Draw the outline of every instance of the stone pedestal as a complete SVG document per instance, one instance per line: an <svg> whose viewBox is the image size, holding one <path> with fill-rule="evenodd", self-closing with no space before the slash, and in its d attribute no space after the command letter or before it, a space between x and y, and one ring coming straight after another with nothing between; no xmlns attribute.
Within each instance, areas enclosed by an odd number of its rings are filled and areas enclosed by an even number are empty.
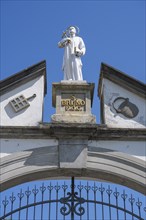
<svg viewBox="0 0 146 220"><path fill-rule="evenodd" d="M55 106L56 110L56 114L52 115L52 122L74 123L96 123L96 118L91 113L91 109L93 97L94 89L94 83L88 83L85 81L62 81L59 83L53 83L52 86L52 103L54 108Z"/></svg>

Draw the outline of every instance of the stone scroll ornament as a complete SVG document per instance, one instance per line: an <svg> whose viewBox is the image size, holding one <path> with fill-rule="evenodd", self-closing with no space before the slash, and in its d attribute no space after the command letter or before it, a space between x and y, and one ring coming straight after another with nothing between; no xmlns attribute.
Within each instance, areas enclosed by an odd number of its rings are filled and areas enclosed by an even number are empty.
<svg viewBox="0 0 146 220"><path fill-rule="evenodd" d="M119 97L117 98L116 98L112 104L112 106L116 112L121 114L128 118L133 118L137 116L139 112L139 110L137 106L131 102L130 103L129 98Z"/></svg>

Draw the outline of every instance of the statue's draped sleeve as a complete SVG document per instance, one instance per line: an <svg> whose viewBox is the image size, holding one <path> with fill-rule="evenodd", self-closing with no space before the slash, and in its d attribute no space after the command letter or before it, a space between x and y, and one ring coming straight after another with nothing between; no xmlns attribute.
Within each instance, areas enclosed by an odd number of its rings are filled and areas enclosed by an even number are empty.
<svg viewBox="0 0 146 220"><path fill-rule="evenodd" d="M83 56L85 54L86 50L86 48L84 42L82 38L80 38L79 48L81 51Z"/></svg>

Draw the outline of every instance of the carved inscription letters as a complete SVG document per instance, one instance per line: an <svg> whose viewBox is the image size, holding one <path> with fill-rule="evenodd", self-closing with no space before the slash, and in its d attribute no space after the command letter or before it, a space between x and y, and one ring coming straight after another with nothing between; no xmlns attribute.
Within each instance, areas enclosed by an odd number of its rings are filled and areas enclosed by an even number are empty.
<svg viewBox="0 0 146 220"><path fill-rule="evenodd" d="M64 107L65 107L65 111L84 111L85 101L82 99L76 98L75 96L71 96L69 99L65 99L61 100L61 106Z"/></svg>

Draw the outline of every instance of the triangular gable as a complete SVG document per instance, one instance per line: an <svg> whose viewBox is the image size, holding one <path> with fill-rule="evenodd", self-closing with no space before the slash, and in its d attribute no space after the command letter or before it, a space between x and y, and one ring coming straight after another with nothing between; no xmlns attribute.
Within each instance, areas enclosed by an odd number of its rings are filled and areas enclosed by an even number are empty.
<svg viewBox="0 0 146 220"><path fill-rule="evenodd" d="M43 61L26 69L5 79L1 81L0 85L1 105L1 116L0 125L3 126L36 126L41 122L42 122L43 111L44 95L45 95L47 90L46 83L46 63L47 62Z"/></svg>
<svg viewBox="0 0 146 220"><path fill-rule="evenodd" d="M145 110L146 102L146 88L145 84L137 80L118 70L106 64L102 63L98 88L98 95L101 101L101 123L105 124L109 127L121 127L142 128L146 126Z"/></svg>

